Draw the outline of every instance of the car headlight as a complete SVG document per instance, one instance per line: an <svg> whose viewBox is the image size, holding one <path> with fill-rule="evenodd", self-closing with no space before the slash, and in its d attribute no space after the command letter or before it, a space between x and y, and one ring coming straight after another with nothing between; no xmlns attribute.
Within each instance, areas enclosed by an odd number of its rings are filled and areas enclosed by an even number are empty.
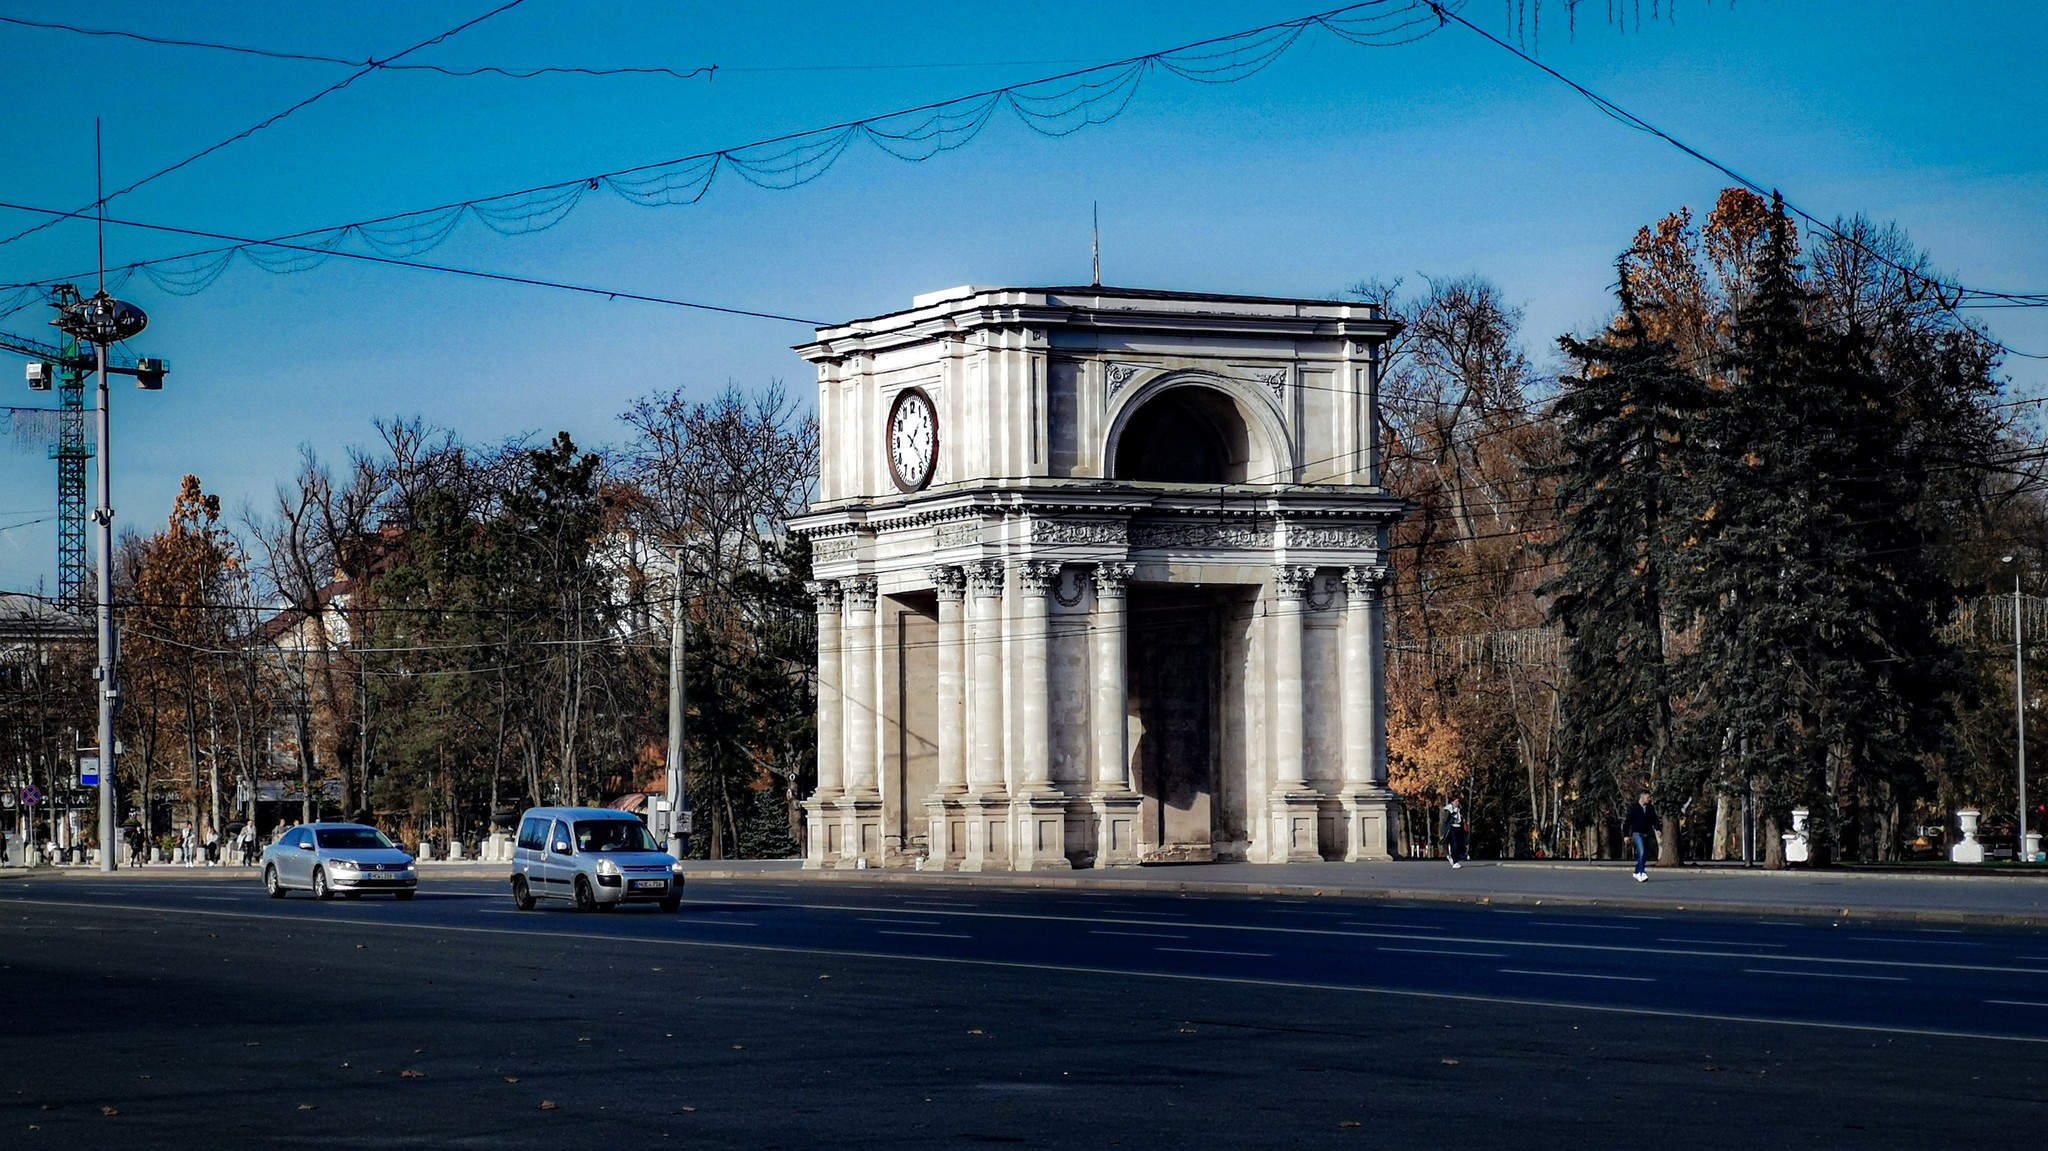
<svg viewBox="0 0 2048 1151"><path fill-rule="evenodd" d="M598 875L617 877L621 874L619 867L612 861L608 859L600 859L595 867Z"/></svg>
<svg viewBox="0 0 2048 1151"><path fill-rule="evenodd" d="M672 861L671 870L673 874L681 874L684 870L684 863L680 860Z"/></svg>
<svg viewBox="0 0 2048 1151"><path fill-rule="evenodd" d="M357 871L361 868L356 862L343 859L334 859L329 861L329 867L337 871Z"/></svg>

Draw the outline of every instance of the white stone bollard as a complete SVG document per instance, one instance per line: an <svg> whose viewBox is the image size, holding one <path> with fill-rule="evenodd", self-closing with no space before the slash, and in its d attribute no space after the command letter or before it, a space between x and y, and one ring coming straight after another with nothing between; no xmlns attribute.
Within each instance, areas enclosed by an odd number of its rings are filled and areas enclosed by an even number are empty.
<svg viewBox="0 0 2048 1151"><path fill-rule="evenodd" d="M433 850L431 844L423 840L418 846L416 857L417 862L431 862L433 859Z"/></svg>
<svg viewBox="0 0 2048 1151"><path fill-rule="evenodd" d="M449 862L461 862L464 857L464 847L460 841L451 841L449 852Z"/></svg>
<svg viewBox="0 0 2048 1151"><path fill-rule="evenodd" d="M1807 825L1810 814L1809 809L1799 808L1792 811L1791 815L1793 823L1792 831L1783 834L1785 859L1788 863L1805 862L1810 861L1810 845Z"/></svg>

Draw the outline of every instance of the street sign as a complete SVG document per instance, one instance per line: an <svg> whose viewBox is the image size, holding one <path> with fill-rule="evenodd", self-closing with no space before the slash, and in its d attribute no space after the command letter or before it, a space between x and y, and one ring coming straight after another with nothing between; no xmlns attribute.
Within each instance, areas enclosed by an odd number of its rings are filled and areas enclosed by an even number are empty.
<svg viewBox="0 0 2048 1151"><path fill-rule="evenodd" d="M675 831L679 834L691 834L693 830L693 812L688 809L673 814L676 824Z"/></svg>
<svg viewBox="0 0 2048 1151"><path fill-rule="evenodd" d="M41 790L32 785L22 789L21 796L22 801L26 806L33 807L40 803L42 796Z"/></svg>
<svg viewBox="0 0 2048 1151"><path fill-rule="evenodd" d="M97 787L99 783L100 761L97 755L80 755L78 759L78 786L85 788Z"/></svg>

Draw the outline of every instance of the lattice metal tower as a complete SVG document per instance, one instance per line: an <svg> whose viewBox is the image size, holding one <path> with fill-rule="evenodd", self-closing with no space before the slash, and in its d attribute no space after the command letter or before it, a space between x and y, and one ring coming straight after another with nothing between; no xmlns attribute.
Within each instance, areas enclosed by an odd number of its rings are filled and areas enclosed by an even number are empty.
<svg viewBox="0 0 2048 1151"><path fill-rule="evenodd" d="M94 448L85 435L85 388L91 355L74 337L65 336L57 386L59 402L58 435L48 452L57 465L57 539L58 565L57 600L73 610L84 611L92 605L91 572L87 562L85 539L87 461L94 456ZM63 285L53 293L52 304L61 310L78 303L81 297L73 286Z"/></svg>

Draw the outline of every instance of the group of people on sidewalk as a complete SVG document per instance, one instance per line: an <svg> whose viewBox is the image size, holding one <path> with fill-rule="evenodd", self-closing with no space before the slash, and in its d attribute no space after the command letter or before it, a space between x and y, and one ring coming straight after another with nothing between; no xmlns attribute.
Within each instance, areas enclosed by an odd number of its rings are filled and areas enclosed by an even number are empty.
<svg viewBox="0 0 2048 1151"><path fill-rule="evenodd" d="M1659 820L1650 792L1644 789L1629 807L1624 822L1624 833L1629 836L1635 853L1634 881L1641 882L1648 881L1647 864L1649 848L1659 828ZM1460 869L1470 858L1467 818L1455 796L1447 801L1443 811L1441 833L1452 869Z"/></svg>

